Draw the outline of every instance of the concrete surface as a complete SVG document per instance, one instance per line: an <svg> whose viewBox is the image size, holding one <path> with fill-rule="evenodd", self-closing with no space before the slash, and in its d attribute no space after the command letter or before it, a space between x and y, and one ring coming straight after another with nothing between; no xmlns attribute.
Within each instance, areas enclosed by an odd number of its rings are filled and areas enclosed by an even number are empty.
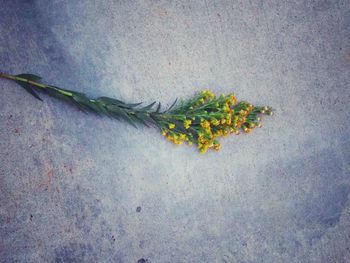
<svg viewBox="0 0 350 263"><path fill-rule="evenodd" d="M46 0L36 1L0 0L0 70L13 74L27 72L43 75L48 83L85 92L92 96L107 95L130 101L161 101L168 105L177 97L187 97L204 88L210 88L218 94L234 91L239 99L244 99L256 104L269 105L276 109L276 116L264 118L264 127L249 134L223 139L222 151L201 156L192 148L174 146L163 139L156 130L146 128L137 130L124 123L89 115L47 96L41 103L10 81L0 80L0 262L283 262L350 262L350 157L349 120L350 12L349 1L184 1L70 1Z"/></svg>

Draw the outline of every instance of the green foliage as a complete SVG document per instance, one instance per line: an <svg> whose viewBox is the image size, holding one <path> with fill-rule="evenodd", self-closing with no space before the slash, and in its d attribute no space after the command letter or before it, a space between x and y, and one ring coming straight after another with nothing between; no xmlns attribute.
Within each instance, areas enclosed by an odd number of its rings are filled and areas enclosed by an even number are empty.
<svg viewBox="0 0 350 263"><path fill-rule="evenodd" d="M139 125L151 126L159 128L164 136L173 143L178 144L186 142L190 145L195 144L203 154L208 148L219 149L220 145L216 138L226 136L231 133L239 134L239 129L247 133L256 127L260 127L260 119L257 115L264 114L272 115L272 108L255 106L245 102L236 103L236 99L234 95L230 94L226 96L222 95L218 97L208 90L204 91L190 99L184 100L177 104L177 99L172 103L168 109L161 111L161 103L153 102L145 106L140 105L143 103L126 103L120 100L103 96L95 99L91 99L82 93L41 83L41 77L33 74L27 74L11 75L0 73L0 77L9 79L14 81L20 85L28 92L37 99L42 100L36 92L45 93L60 100L64 100L86 112L91 112L124 121L135 127Z"/></svg>
<svg viewBox="0 0 350 263"><path fill-rule="evenodd" d="M27 82L25 82L17 80L16 82L21 86L29 93L33 96L41 101L43 100L39 97L39 96L35 91L35 86L30 84ZM41 78L41 77L31 74L20 74L15 76L17 76L17 77L29 80L36 82L39 82Z"/></svg>

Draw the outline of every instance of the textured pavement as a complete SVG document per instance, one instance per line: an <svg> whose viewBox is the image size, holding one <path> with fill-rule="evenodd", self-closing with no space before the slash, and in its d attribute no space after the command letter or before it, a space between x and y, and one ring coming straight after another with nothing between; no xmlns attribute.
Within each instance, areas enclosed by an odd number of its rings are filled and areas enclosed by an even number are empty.
<svg viewBox="0 0 350 263"><path fill-rule="evenodd" d="M168 105L177 97L190 97L200 90L210 88L217 94L235 92L238 98L259 105L269 105L276 109L276 115L263 118L263 127L249 134L223 138L221 152L199 155L195 149L186 146L176 147L162 138L158 131L146 128L136 129L124 123L86 114L60 101L43 95L44 103L36 100L14 83L0 79L0 262L161 262L240 262L337 263L350 262L350 140L349 136L350 66L350 1L212 1L208 0L180 1L70 1L46 0L36 1L0 0L0 71L15 74L27 72L42 75L47 83L84 92L91 96L107 95L131 102L156 100Z"/></svg>

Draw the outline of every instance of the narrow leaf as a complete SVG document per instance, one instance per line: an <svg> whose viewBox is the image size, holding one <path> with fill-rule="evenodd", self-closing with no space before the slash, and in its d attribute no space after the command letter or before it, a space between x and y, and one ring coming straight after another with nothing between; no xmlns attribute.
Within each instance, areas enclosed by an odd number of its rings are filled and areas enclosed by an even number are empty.
<svg viewBox="0 0 350 263"><path fill-rule="evenodd" d="M114 99L107 97L100 97L96 99L98 101L104 104L109 105L118 105L125 104L121 101L116 99Z"/></svg>
<svg viewBox="0 0 350 263"><path fill-rule="evenodd" d="M138 102L140 103L128 103L130 104L122 103L124 104L119 106L121 107L126 108L133 108L142 104L142 102Z"/></svg>
<svg viewBox="0 0 350 263"><path fill-rule="evenodd" d="M45 92L49 95L58 99L70 102L71 103L75 104L75 101L70 97L66 96L62 94L57 90L55 89L58 87L50 86L49 88L45 89Z"/></svg>
<svg viewBox="0 0 350 263"><path fill-rule="evenodd" d="M139 111L147 111L151 109L156 102L154 102L146 106L139 109Z"/></svg>
<svg viewBox="0 0 350 263"><path fill-rule="evenodd" d="M176 98L174 102L172 104L164 113L167 112L169 112L175 105L178 99Z"/></svg>
<svg viewBox="0 0 350 263"><path fill-rule="evenodd" d="M29 84L24 82L18 81L16 81L16 83L23 87L26 91L39 100L42 101L42 100L39 96L34 90L32 86L32 85Z"/></svg>
<svg viewBox="0 0 350 263"><path fill-rule="evenodd" d="M95 101L90 103L90 109L91 107L93 111L98 114L101 115L103 114L109 116L109 114L105 107L104 108L103 104L95 100Z"/></svg>
<svg viewBox="0 0 350 263"><path fill-rule="evenodd" d="M157 125L157 124L154 119L152 119L148 113L139 113L138 112L137 117L142 120L145 125L148 126L145 122L150 123L156 125Z"/></svg>
<svg viewBox="0 0 350 263"><path fill-rule="evenodd" d="M161 103L159 102L156 110L155 113L159 113L161 108Z"/></svg>
<svg viewBox="0 0 350 263"><path fill-rule="evenodd" d="M39 76L33 74L29 74L25 73L23 74L15 75L18 77L30 80L37 82L39 82L42 78Z"/></svg>
<svg viewBox="0 0 350 263"><path fill-rule="evenodd" d="M107 105L107 108L109 112L111 115L112 116L116 118L121 118L123 119L136 128L138 128L137 127L134 122L132 118L123 110L116 105Z"/></svg>

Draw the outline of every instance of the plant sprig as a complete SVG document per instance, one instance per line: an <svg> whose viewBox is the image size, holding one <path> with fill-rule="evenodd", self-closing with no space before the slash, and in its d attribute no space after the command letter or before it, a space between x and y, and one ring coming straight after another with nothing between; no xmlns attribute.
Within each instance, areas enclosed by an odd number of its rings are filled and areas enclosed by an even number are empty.
<svg viewBox="0 0 350 263"><path fill-rule="evenodd" d="M210 148L216 150L220 150L220 145L216 138L226 136L231 133L239 134L241 129L248 134L253 128L261 126L259 115L264 114L272 115L272 107L264 107L254 106L244 101L237 103L234 94L230 94L226 96L222 95L217 97L209 90L204 90L191 99L184 100L178 103L176 99L169 108L163 111L161 109L161 103L152 102L151 104L144 106L139 103L126 103L117 99L106 97L100 97L93 99L88 97L83 93L65 89L50 85L45 84L41 82L42 77L32 74L27 74L11 75L0 72L0 77L12 80L19 84L28 92L36 98L42 101L38 91L68 102L78 107L83 110L125 121L134 126L141 125L157 127L168 140L176 144L181 144L186 141L189 145L195 144L201 153L205 153Z"/></svg>

